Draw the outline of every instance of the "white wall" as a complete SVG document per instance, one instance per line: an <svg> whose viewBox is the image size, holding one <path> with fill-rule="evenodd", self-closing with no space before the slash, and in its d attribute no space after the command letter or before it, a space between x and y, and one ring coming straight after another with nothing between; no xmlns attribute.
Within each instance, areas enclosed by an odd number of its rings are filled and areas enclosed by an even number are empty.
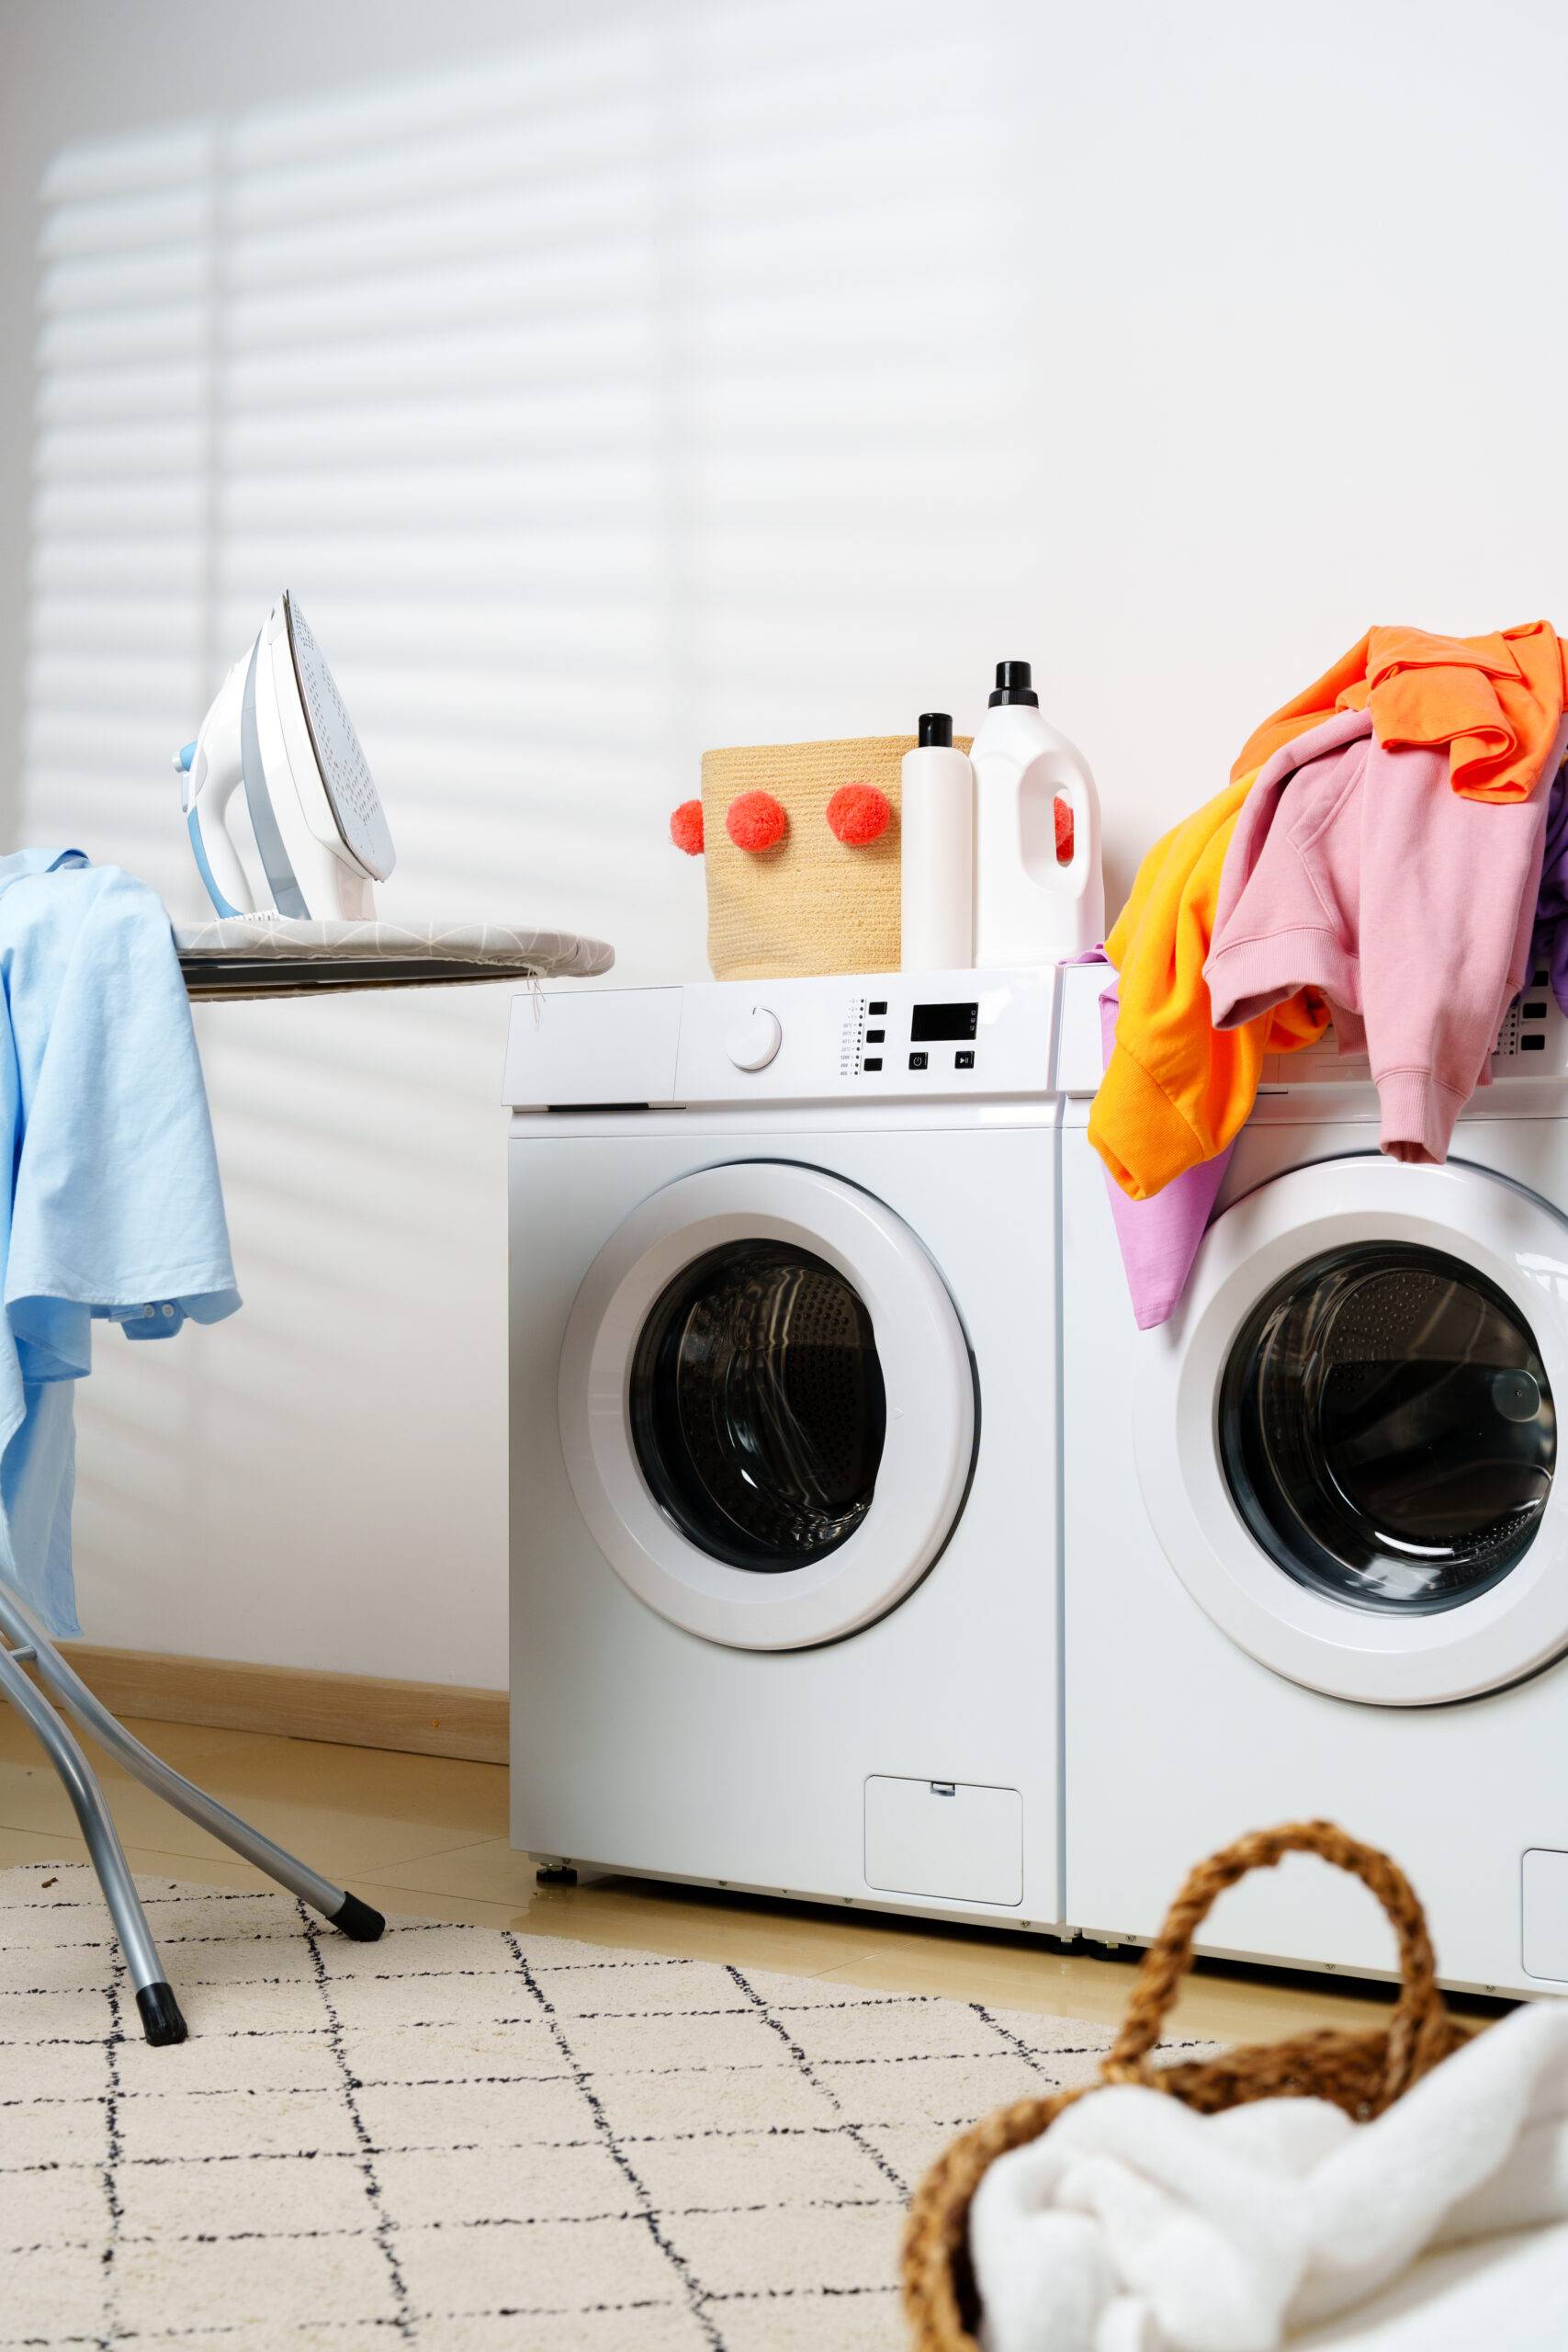
<svg viewBox="0 0 1568 2352"><path fill-rule="evenodd" d="M16 836L76 839L194 909L166 761L280 583L296 587L333 661L382 787L402 857L387 905L574 924L615 939L628 982L702 969L701 876L663 843L704 743L897 729L933 704L972 723L998 655L1033 657L1049 712L1089 753L1106 803L1112 902L1150 836L1218 786L1249 726L1377 618L1471 629L1544 613L1560 619L1568 488L1557 425L1568 335L1556 282L1568 174L1559 121L1568 24L1554 6L1127 6L821 5L522 8L505 0L213 8L209 0L14 0L0 24L0 775ZM99 1641L485 1683L501 1680L504 1601L501 991L207 1012L199 1016L247 1309L152 1356L107 1342L82 1408L78 1549L86 1631Z"/></svg>

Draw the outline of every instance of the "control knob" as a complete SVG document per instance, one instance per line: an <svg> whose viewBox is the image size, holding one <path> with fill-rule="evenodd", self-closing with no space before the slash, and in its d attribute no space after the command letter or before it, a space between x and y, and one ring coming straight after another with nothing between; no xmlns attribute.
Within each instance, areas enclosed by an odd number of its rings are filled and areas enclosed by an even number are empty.
<svg viewBox="0 0 1568 2352"><path fill-rule="evenodd" d="M755 1005L728 1027L724 1039L726 1052L736 1068L748 1071L761 1070L775 1057L782 1041L782 1026L776 1015L765 1006Z"/></svg>

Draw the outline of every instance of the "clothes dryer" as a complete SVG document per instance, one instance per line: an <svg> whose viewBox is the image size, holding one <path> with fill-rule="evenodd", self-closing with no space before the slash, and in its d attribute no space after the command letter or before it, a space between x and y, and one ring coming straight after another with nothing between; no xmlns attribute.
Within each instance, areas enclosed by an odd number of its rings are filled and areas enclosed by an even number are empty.
<svg viewBox="0 0 1568 2352"><path fill-rule="evenodd" d="M1506 1020L1485 1087L1461 1117L1447 1167L1409 1167L1382 1158L1369 1069L1324 1046L1270 1063L1177 1314L1140 1335L1126 1297L1100 1166L1085 1132L1100 1062L1095 969L1066 972L1058 1079L1064 1091L1063 1163L1066 1913L1089 1935L1148 1939L1190 1860L1248 1828L1295 1816L1329 1816L1399 1858L1427 1906L1440 1963L1450 1981L1512 1992L1568 1988L1568 1483L1558 1488L1559 1413L1568 1399L1568 1032L1539 973ZM1358 1888L1303 1859L1230 1891L1205 1923L1206 1948L1255 1959L1380 1973L1393 1963L1387 1928Z"/></svg>

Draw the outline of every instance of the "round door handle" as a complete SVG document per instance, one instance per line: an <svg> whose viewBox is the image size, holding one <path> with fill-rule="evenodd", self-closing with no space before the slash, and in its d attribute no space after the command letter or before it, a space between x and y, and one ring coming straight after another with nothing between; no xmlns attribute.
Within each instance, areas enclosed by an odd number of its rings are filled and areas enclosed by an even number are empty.
<svg viewBox="0 0 1568 2352"><path fill-rule="evenodd" d="M754 1071L763 1069L774 1058L782 1042L782 1026L776 1015L768 1008L758 1005L731 1025L725 1036L726 1052L734 1066L742 1070Z"/></svg>

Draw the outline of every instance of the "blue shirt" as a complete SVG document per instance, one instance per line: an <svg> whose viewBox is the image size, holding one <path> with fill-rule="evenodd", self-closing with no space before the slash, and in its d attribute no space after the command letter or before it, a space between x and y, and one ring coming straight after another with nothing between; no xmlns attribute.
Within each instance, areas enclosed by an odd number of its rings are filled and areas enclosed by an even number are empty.
<svg viewBox="0 0 1568 2352"><path fill-rule="evenodd" d="M8 1179L0 1193L0 1570L56 1634L78 1631L70 1554L73 1461L73 1384L90 1371L92 1319L114 1319L134 1339L170 1337L188 1317L215 1322L239 1306L208 1106L186 992L165 910L154 892L114 866L91 867L80 852L39 850L0 858L0 1148Z"/></svg>

